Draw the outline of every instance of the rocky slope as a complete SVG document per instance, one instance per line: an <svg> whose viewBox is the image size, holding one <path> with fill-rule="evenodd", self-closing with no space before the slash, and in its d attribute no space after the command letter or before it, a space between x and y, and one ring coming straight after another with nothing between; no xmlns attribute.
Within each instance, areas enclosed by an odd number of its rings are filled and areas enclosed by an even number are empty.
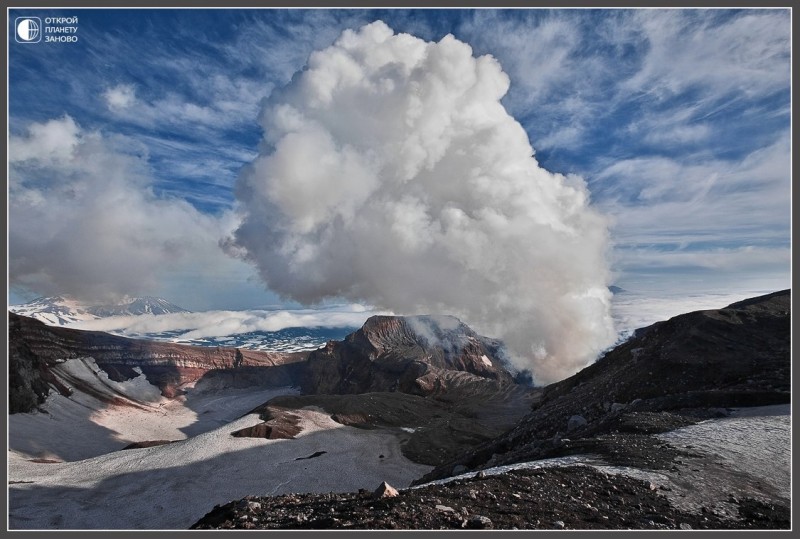
<svg viewBox="0 0 800 539"><path fill-rule="evenodd" d="M272 438L278 433L286 432L294 411L308 407L320 408L330 415L339 424L366 429L382 429L393 433L400 441L402 455L417 464L439 465L453 459L466 449L494 438L513 426L522 416L530 404L532 392L521 386L516 385L491 393L470 393L462 387L458 399L449 394L447 401L432 395L425 397L399 392L382 392L340 395L309 395L276 397L253 411L260 414L264 422L234 435Z"/></svg>
<svg viewBox="0 0 800 539"><path fill-rule="evenodd" d="M664 431L723 411L726 407L767 405L790 402L791 373L791 293L787 290L733 304L723 309L687 313L637 331L633 337L572 377L546 387L533 404L533 410L513 429L504 435L431 472L424 480L447 477L456 465L476 470L488 465L505 464L570 453L577 449L565 447L562 438L568 438L573 446L579 439L596 440L598 436L613 432L649 433Z"/></svg>
<svg viewBox="0 0 800 539"><path fill-rule="evenodd" d="M729 433L716 438L713 422L695 425L711 432L698 449L677 429L717 416L728 422L731 407L759 406L790 402L790 356L791 295L789 290L733 304L723 309L694 312L649 326L578 374L535 393L531 410L514 428L457 456L417 481L420 487L386 495L387 488L344 495L293 495L277 497L250 497L213 508L194 528L422 529L585 529L608 528L663 529L790 528L789 492L785 485L772 484L747 464L762 452L747 441L754 436L776 453L774 465L788 475L788 416L725 423ZM658 484L624 475L609 475L587 465L503 472L499 465L537 461L551 457L581 459L635 475L658 478ZM461 477L443 485L429 481L454 475ZM733 448L722 448L734 435L742 437ZM743 425L759 425L752 436ZM348 378L340 376L334 380L334 387Z"/></svg>
<svg viewBox="0 0 800 539"><path fill-rule="evenodd" d="M200 347L125 338L101 332L82 331L48 326L39 321L9 312L9 408L11 413L29 411L44 400L51 386L63 394L69 394L69 389L59 382L52 369L66 359L92 357L100 368L107 372L112 380L120 381L136 377L135 367L139 367L151 383L158 386L166 397L176 395L181 385L208 376L222 376L236 369L237 378L252 378L254 382L282 384L289 384L296 378L300 363L307 356L302 353L284 354L219 347Z"/></svg>

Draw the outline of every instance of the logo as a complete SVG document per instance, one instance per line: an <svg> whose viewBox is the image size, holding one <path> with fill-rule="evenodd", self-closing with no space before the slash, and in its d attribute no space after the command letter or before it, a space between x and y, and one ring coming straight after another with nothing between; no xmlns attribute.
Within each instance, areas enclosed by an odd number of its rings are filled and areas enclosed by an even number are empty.
<svg viewBox="0 0 800 539"><path fill-rule="evenodd" d="M19 43L38 43L41 39L41 19L37 17L19 17L15 19L16 41Z"/></svg>

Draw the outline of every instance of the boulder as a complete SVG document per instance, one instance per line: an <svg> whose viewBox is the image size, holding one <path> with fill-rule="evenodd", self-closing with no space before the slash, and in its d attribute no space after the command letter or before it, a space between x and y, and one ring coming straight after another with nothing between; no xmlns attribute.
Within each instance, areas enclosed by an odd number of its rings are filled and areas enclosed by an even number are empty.
<svg viewBox="0 0 800 539"><path fill-rule="evenodd" d="M375 498L381 499L382 498L395 497L399 496L399 492L393 487L386 482L382 482L380 486L375 490L373 494Z"/></svg>
<svg viewBox="0 0 800 539"><path fill-rule="evenodd" d="M569 418L567 425L567 432L572 431L577 429L587 424L587 420L581 415L574 415Z"/></svg>
<svg viewBox="0 0 800 539"><path fill-rule="evenodd" d="M466 527L472 529L493 529L493 522L487 517L480 515L474 515L468 519Z"/></svg>

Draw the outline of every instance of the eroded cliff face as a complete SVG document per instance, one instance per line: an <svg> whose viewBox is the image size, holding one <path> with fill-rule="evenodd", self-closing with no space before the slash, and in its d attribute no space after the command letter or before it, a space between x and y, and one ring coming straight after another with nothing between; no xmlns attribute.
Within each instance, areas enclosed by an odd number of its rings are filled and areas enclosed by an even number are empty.
<svg viewBox="0 0 800 539"><path fill-rule="evenodd" d="M480 336L454 317L446 316L373 316L367 320L362 328L346 337L343 341L331 341L325 347L311 353L302 383L303 392L313 394L357 394L371 392L397 391L418 395L440 394L463 384L487 382L501 387L514 384L511 374L504 367L500 358L501 350L498 342Z"/></svg>
<svg viewBox="0 0 800 539"><path fill-rule="evenodd" d="M9 337L11 344L11 398L13 412L29 411L42 402L52 388L67 396L72 386L61 381L52 367L68 359L90 358L116 382L138 377L137 367L167 397L178 396L182 385L202 379L207 386L241 387L265 385L300 385L306 394L354 394L396 391L424 396L447 396L452 399L477 397L488 398L502 391L502 399L506 399L506 389L515 385L512 377L502 364L500 344L477 334L457 319L449 316L371 317L362 328L340 341L331 341L325 347L313 352L290 353L268 352L222 347L202 347L126 338L103 333L48 326L34 319L9 313Z"/></svg>
<svg viewBox="0 0 800 539"><path fill-rule="evenodd" d="M201 347L125 338L100 332L84 331L48 326L34 319L9 313L9 404L11 413L30 411L44 401L51 388L67 396L71 390L55 375L52 367L68 359L91 358L115 381L131 379L138 375L133 368L138 367L147 377L149 381L160 388L164 396L173 397L179 394L181 386L208 376L227 376L226 381L232 385L241 385L244 379L256 384L291 383L298 375L299 363L306 359L306 353L276 353L221 347Z"/></svg>
<svg viewBox="0 0 800 539"><path fill-rule="evenodd" d="M187 368L220 369L244 366L268 366L284 364L288 361L304 359L302 354L273 353L224 347L201 347L121 337L102 332L86 331L48 326L36 320L10 313L10 327L22 337L34 354L46 361L51 361L81 357L92 357L99 363L139 366L146 365L167 365Z"/></svg>

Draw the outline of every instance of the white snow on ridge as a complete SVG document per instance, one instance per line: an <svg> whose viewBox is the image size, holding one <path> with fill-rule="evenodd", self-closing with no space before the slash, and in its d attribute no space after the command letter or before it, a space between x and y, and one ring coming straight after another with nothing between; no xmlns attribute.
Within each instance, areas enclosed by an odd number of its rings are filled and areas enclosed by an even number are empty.
<svg viewBox="0 0 800 539"><path fill-rule="evenodd" d="M146 406L163 400L160 390L148 382L146 377L138 367L134 368L140 375L132 379L120 382L109 379L107 373L98 367L92 357L70 359L53 366L50 371L60 379L65 375L79 379L90 386L92 390L109 398L120 397L125 398L133 403Z"/></svg>
<svg viewBox="0 0 800 539"><path fill-rule="evenodd" d="M57 296L59 297L38 298L26 304L9 306L9 310L17 314L34 318L43 322L49 325L65 325L73 323L96 319L97 316L87 311L87 307L79 302L71 298Z"/></svg>

